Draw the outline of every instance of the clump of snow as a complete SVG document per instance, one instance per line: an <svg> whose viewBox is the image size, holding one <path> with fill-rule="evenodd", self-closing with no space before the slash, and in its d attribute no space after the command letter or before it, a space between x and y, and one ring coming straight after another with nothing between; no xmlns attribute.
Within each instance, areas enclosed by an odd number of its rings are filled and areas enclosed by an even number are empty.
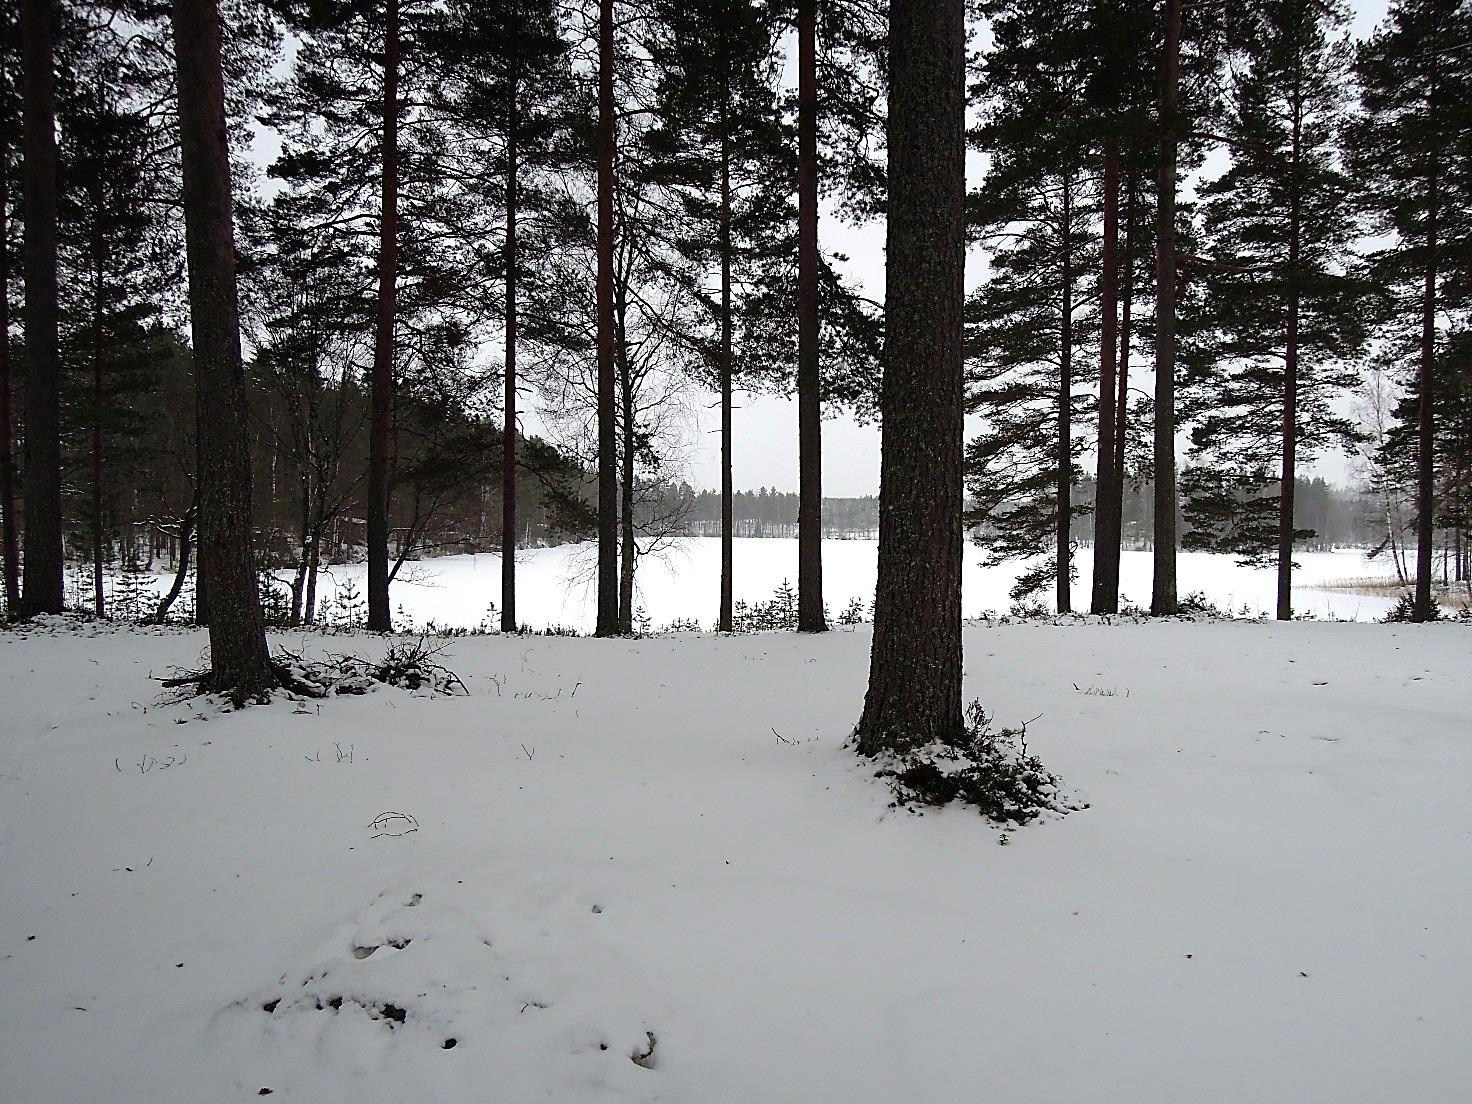
<svg viewBox="0 0 1472 1104"><path fill-rule="evenodd" d="M1009 830L1020 827L1048 814L1064 815L1087 808L1087 804L1064 796L1062 783L1027 747L1027 724L997 729L978 699L967 707L964 738L955 743L933 742L901 752L887 750L876 756L877 775L890 781L896 806L943 806L956 801L974 808L987 819Z"/></svg>

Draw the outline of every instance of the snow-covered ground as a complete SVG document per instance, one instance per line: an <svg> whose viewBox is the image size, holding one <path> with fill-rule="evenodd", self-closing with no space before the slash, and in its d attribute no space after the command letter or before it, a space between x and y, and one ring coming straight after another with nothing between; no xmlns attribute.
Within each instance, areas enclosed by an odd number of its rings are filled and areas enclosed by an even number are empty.
<svg viewBox="0 0 1472 1104"><path fill-rule="evenodd" d="M443 627L473 628L485 619L489 603L500 601L500 556L489 555L436 558L406 565L403 578L392 586L391 603L417 625L432 621ZM533 628L563 625L590 632L595 622L593 579L595 546L584 544L523 551L518 557L518 616ZM719 540L689 537L663 555L642 561L638 575L638 601L655 627L685 618L713 628L719 596ZM1361 550L1299 554L1295 612L1326 618L1377 620L1392 606L1394 597L1315 589L1315 584L1389 576L1392 569L1383 557L1370 562ZM1277 586L1274 571L1241 567L1233 556L1185 552L1178 557L1180 594L1202 591L1221 608L1273 611ZM784 580L796 585L797 555L795 539L735 539L735 595L749 602L768 600ZM867 540L824 541L824 593L833 616L857 596L867 606L874 589L877 542ZM1007 591L1024 568L1019 564L987 569L980 566L981 553L967 546L963 606L968 617L988 610L1005 614L1011 604ZM1121 594L1127 601L1148 607L1151 589L1151 552L1124 552L1121 567ZM329 596L345 585L363 595L366 567L362 564L332 567L323 589ZM1076 608L1087 609L1092 551L1084 548L1078 557L1080 576L1074 589ZM1051 605L1051 589L1039 597Z"/></svg>
<svg viewBox="0 0 1472 1104"><path fill-rule="evenodd" d="M1092 807L1009 837L962 809L916 816L887 809L887 791L840 746L861 705L868 628L826 634L606 640L486 637L455 640L445 660L466 678L472 697L429 699L394 690L300 707L288 701L231 715L163 703L150 676L197 660L204 638L192 631L0 636L0 1099L24 1103L274 1100L367 1104L652 1101L721 1104L1063 1102L1286 1104L1466 1101L1472 1073L1472 755L1466 691L1472 633L1465 625L1145 624L968 627L967 685L1004 723L1030 719L1030 744ZM377 652L378 639L291 636L285 645Z"/></svg>

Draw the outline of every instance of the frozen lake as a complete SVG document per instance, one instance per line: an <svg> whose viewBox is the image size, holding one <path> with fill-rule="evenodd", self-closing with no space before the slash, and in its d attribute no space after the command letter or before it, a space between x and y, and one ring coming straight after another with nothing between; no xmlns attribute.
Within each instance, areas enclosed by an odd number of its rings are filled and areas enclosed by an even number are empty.
<svg viewBox="0 0 1472 1104"><path fill-rule="evenodd" d="M442 627L475 627L485 619L490 602L500 604L500 555L483 554L440 558L407 564L391 592L392 605L419 625L432 621ZM585 543L518 553L518 612L520 621L534 628L561 625L591 632L595 622L594 585L595 544ZM720 559L718 538L686 538L669 552L641 561L637 577L637 603L655 628L683 618L712 628L717 613ZM1296 578L1295 609L1299 614L1367 621L1381 618L1394 601L1389 597L1315 588L1348 579L1389 577L1393 570L1387 559L1368 560L1362 550L1301 553ZM1178 567L1180 595L1200 591L1219 607L1271 612L1275 604L1275 572L1239 566L1234 556L1182 551ZM785 580L796 586L798 545L795 539L735 539L735 596L748 602L766 601ZM824 592L833 617L856 596L867 605L872 596L878 543L869 539L824 541ZM1025 565L982 568L980 552L967 545L962 607L967 618L1010 609L1008 591ZM1121 591L1124 602L1149 606L1152 564L1149 551L1126 551L1121 564ZM346 586L363 593L366 567L358 564L332 567L322 586L327 595ZM1087 609L1091 562L1090 550L1083 549L1074 590L1074 607ZM1051 588L1040 597L1051 604Z"/></svg>

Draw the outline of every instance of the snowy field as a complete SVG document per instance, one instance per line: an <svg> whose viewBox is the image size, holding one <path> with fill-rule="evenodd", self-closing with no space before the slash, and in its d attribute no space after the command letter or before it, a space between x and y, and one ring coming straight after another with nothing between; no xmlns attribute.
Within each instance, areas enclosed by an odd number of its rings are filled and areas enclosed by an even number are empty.
<svg viewBox="0 0 1472 1104"><path fill-rule="evenodd" d="M431 621L442 627L475 628L500 596L500 557L495 554L438 558L407 564L391 592L391 604L418 625ZM590 633L595 623L593 576L596 547L586 544L523 551L518 557L518 613L520 621L536 629L560 624ZM643 560L638 573L637 601L656 628L682 618L713 628L718 605L720 558L718 538L688 538L660 557ZM1299 554L1295 612L1322 618L1377 620L1393 605L1393 597L1314 589L1315 583L1390 576L1393 570L1384 557L1370 562L1360 550ZM1200 591L1221 608L1272 612L1275 607L1275 572L1238 566L1235 557L1187 552L1179 555L1180 594ZM766 601L785 579L796 586L797 556L796 539L735 539L735 596L748 602ZM865 540L824 541L824 592L833 617L857 596L867 608L874 586L878 542ZM1018 564L984 570L978 550L967 546L962 608L969 618L986 611L1006 614L1011 604L1007 592L1024 567ZM1151 589L1151 552L1123 552L1120 590L1125 601L1148 607ZM364 594L366 567L362 564L332 567L323 589L328 595L345 586ZM1089 548L1078 555L1080 575L1075 585L1075 608L1087 609L1092 558ZM1039 597L1051 606L1051 588Z"/></svg>
<svg viewBox="0 0 1472 1104"><path fill-rule="evenodd" d="M850 1104L1014 1102L1456 1104L1472 1081L1472 746L1467 689L1472 633L1465 625L1174 623L967 628L967 687L1005 723L1030 719L1030 744L1092 807L1009 837L960 808L921 816L887 810L887 791L840 746L860 707L869 643L867 627L827 634L601 640L483 637L454 640L445 661L466 677L471 697L427 699L396 690L302 707L287 701L231 715L161 701L152 677L197 660L204 638L192 630L0 635L0 1100L17 1104L278 1101L312 1102ZM290 635L280 643L378 652L381 640ZM492 584L494 560L464 563Z"/></svg>

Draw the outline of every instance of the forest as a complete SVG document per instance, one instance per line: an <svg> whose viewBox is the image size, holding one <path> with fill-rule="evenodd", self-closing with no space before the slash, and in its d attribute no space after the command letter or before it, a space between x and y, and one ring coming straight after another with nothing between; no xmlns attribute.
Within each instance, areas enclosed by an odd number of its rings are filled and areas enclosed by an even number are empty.
<svg viewBox="0 0 1472 1104"><path fill-rule="evenodd" d="M320 565L367 560L369 627L390 628L388 588L407 560L599 538L605 632L629 632L636 562L676 534L797 535L805 629L821 628L821 534L851 508L822 498L822 416L878 412L885 311L837 252L818 248L818 218L856 225L882 217L886 202L886 12L872 4L628 5L605 36L599 11L545 3L360 5L238 1L219 10L236 264L253 563L291 578L292 621L311 623ZM1466 110L1457 86L1465 11L1447 3L1403 4L1368 38L1350 38L1351 9L1335 4L1193 5L1179 28L1175 103L1159 98L1165 23L1152 3L1046 5L996 0L972 11L965 136L972 165L966 220L965 403L980 430L965 443L962 523L988 563L1028 560L1025 586L1071 611L1076 556L1092 557L1091 612L1117 609L1118 548L1160 548L1158 610L1172 608L1168 560L1179 545L1278 566L1281 616L1290 616L1293 549L1353 542L1414 560L1416 616L1432 617L1432 586L1465 581L1468 417ZM4 116L0 484L6 607L13 616L71 605L107 616L105 575L142 566L175 572L184 602L151 615L193 618L200 447L182 199L182 141L167 8L61 3L50 11L43 57L22 58L22 4L9 10L0 95ZM731 471L733 391L791 393L799 402L800 492L777 513L738 509ZM1322 512L1297 508L1300 470L1327 454L1352 458L1363 516L1328 536ZM720 406L723 486L691 496L679 463L691 406ZM517 628L513 555L500 594L503 628ZM724 549L718 625L730 627L732 553ZM847 533L878 533L878 510L844 520ZM540 436L521 433L517 406L536 408ZM23 598L23 552L35 583Z"/></svg>

